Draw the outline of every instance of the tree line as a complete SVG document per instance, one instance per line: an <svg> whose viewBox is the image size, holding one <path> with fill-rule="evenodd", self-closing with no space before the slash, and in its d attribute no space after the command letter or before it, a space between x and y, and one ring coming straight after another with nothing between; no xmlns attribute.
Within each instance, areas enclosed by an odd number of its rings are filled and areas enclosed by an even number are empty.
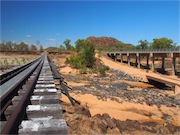
<svg viewBox="0 0 180 135"><path fill-rule="evenodd" d="M161 37L163 38L155 38L154 37L153 42L149 42L146 40L140 40L139 43L135 48L135 49L140 50L156 49L174 49L180 47L175 44L177 43L174 43L172 39L169 39L165 37Z"/></svg>
<svg viewBox="0 0 180 135"><path fill-rule="evenodd" d="M7 42L0 43L0 52L16 52L25 53L29 53L41 51L43 50L43 46L41 45L39 49L36 45L31 44L31 45L28 44L23 42L19 43L20 44L13 42L9 41Z"/></svg>
<svg viewBox="0 0 180 135"><path fill-rule="evenodd" d="M110 46L104 47L97 47L95 44L95 49L100 50L109 51L113 51L122 50L120 51L127 50L148 50L152 49L150 50L157 49L172 49L179 48L180 46L177 46L172 39L169 39L165 37L161 37L163 38L155 38L154 37L153 42L149 42L146 40L139 40L138 43L140 44L136 45L131 45L131 44L129 45L119 41L120 42L117 42ZM80 44L81 44L79 39L75 43L75 47L70 44L71 40L67 39L63 42L63 45L60 45L60 49L63 50L74 51L78 51L80 49L77 44Z"/></svg>

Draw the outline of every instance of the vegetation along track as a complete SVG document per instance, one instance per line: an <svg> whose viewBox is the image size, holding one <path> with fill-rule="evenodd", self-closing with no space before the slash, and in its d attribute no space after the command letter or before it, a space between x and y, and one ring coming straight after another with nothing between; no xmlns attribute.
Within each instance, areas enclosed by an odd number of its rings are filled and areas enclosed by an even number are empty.
<svg viewBox="0 0 180 135"><path fill-rule="evenodd" d="M34 61L5 73L1 74L0 96L1 112L0 110L1 120L1 134L46 134L67 134L67 126L65 120L61 118L62 111L59 101L60 103L59 97L60 98L61 91L56 89L54 82L55 81L51 69L52 64L49 60L47 54L43 54L42 56Z"/></svg>

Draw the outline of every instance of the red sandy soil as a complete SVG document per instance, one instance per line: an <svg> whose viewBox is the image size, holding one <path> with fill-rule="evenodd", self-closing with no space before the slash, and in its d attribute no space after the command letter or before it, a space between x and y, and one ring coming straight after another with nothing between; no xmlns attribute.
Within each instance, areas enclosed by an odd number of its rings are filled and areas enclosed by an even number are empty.
<svg viewBox="0 0 180 135"><path fill-rule="evenodd" d="M121 104L115 101L113 101L109 99L106 101L98 100L97 97L90 94L78 94L70 93L71 96L82 103L82 105L87 106L89 109L92 116L99 114L107 113L113 118L115 118L121 120L131 119L132 120L137 120L140 122L144 122L153 121L159 124L164 124L164 120L160 118L163 116L164 112L172 117L171 122L172 124L176 126L180 126L180 108L176 107L176 108L167 107L162 105L159 109L157 106L148 106L146 103L142 104L132 103L128 102L124 102ZM151 71L148 72L148 73L141 69L139 69L117 62L115 62L104 57L101 57L101 59L102 63L108 66L113 69L123 71L132 76L137 76L142 77L143 81L147 81L146 76L147 74L158 75L160 74L156 74ZM59 70L64 75L73 74L77 74L77 71L67 66L64 62L64 58L59 58L56 62L62 66L65 66ZM135 86L137 86L137 84L142 88L149 88L153 87L152 85L141 83L143 82L130 82L126 81L126 83L130 83L134 85ZM78 86L82 86L88 84L88 82L79 82L81 83L68 82L69 87ZM62 96L61 100L65 102L70 104L68 99L64 96ZM169 94L173 95L173 91L168 91L167 94ZM175 76L171 78L178 79ZM134 89L131 90L138 90L138 88ZM119 101L120 100L123 100L121 99L117 97ZM146 115L151 113L151 116ZM97 90L93 88L92 88L92 90ZM123 80L117 80L120 81L125 81Z"/></svg>

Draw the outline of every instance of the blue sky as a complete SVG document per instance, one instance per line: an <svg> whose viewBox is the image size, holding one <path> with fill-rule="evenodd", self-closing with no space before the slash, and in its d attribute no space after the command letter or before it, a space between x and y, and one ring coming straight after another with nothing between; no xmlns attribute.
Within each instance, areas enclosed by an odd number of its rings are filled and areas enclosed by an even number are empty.
<svg viewBox="0 0 180 135"><path fill-rule="evenodd" d="M151 1L25 1L1 1L1 41L6 41L25 42L30 43L35 45L38 40L44 47L53 46L60 46L65 39L70 39L72 45L79 39L85 39L90 36L100 37L101 36L113 37L123 42L132 44L137 45L139 40L147 40L151 43L153 38L157 38L166 37L172 39L176 43L180 45L180 29L179 25L180 21L179 16L180 2L172 0L167 1L156 1Z"/></svg>

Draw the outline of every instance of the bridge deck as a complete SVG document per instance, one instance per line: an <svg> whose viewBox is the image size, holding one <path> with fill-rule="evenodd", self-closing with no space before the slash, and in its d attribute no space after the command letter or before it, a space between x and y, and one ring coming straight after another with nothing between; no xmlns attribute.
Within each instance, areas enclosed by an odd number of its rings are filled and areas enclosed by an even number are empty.
<svg viewBox="0 0 180 135"><path fill-rule="evenodd" d="M180 92L180 79L176 79L163 75L155 75L157 76L151 75L146 75L147 79L149 80L153 80L167 85L172 87L175 91L175 94L179 94Z"/></svg>

